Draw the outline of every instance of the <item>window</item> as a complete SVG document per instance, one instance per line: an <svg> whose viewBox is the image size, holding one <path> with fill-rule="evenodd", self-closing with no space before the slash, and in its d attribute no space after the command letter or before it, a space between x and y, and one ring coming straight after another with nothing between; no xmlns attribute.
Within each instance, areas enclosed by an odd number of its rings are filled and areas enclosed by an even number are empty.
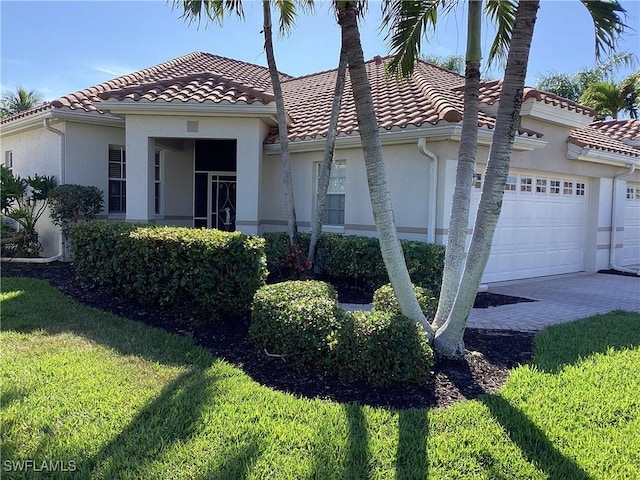
<svg viewBox="0 0 640 480"><path fill-rule="evenodd" d="M521 177L520 182L520 191L525 192L530 192L532 191L532 187L533 179L530 177Z"/></svg>
<svg viewBox="0 0 640 480"><path fill-rule="evenodd" d="M640 187L637 187L635 190L635 200L640 200Z"/></svg>
<svg viewBox="0 0 640 480"><path fill-rule="evenodd" d="M323 225L344 226L345 201L346 165L344 162L343 162L334 162L331 172L323 218ZM319 172L321 166L319 163L318 168L318 181L320 178Z"/></svg>
<svg viewBox="0 0 640 480"><path fill-rule="evenodd" d="M479 189L483 188L482 187L482 173L475 172L473 176L473 182L474 188Z"/></svg>
<svg viewBox="0 0 640 480"><path fill-rule="evenodd" d="M573 182L569 181L564 181L564 186L563 193L566 195L572 195L573 193Z"/></svg>
<svg viewBox="0 0 640 480"><path fill-rule="evenodd" d="M576 182L575 187L575 192L576 196L584 196L585 194L585 183Z"/></svg>
<svg viewBox="0 0 640 480"><path fill-rule="evenodd" d="M508 175L505 185L504 190L507 191L516 191L517 177L514 175Z"/></svg>
<svg viewBox="0 0 640 480"><path fill-rule="evenodd" d="M561 184L560 180L550 180L550 194L560 194L560 184Z"/></svg>
<svg viewBox="0 0 640 480"><path fill-rule="evenodd" d="M162 211L161 204L161 178L162 174L161 165L161 152L156 150L154 160L154 201L155 209L154 211L156 215L160 215Z"/></svg>
<svg viewBox="0 0 640 480"><path fill-rule="evenodd" d="M5 151L4 164L4 166L10 170L13 168L13 152L11 151Z"/></svg>
<svg viewBox="0 0 640 480"><path fill-rule="evenodd" d="M126 213L126 156L124 146L109 145L109 156L108 207L109 213Z"/></svg>
<svg viewBox="0 0 640 480"><path fill-rule="evenodd" d="M536 179L536 193L543 193L543 194L547 192L547 179Z"/></svg>
<svg viewBox="0 0 640 480"><path fill-rule="evenodd" d="M634 188L632 187L627 187L626 192L626 198L629 200L633 200L634 198Z"/></svg>

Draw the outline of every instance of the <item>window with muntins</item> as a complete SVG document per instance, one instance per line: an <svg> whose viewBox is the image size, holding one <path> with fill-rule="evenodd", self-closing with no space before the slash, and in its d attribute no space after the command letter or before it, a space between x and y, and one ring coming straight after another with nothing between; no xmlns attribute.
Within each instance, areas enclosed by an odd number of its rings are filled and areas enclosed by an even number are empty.
<svg viewBox="0 0 640 480"><path fill-rule="evenodd" d="M560 194L560 187L561 183L560 180L552 180L554 179L550 180L550 194L554 194L555 195Z"/></svg>
<svg viewBox="0 0 640 480"><path fill-rule="evenodd" d="M564 187L563 191L564 195L572 195L573 193L573 182L569 181L564 181Z"/></svg>
<svg viewBox="0 0 640 480"><path fill-rule="evenodd" d="M521 177L520 182L520 191L525 192L532 192L532 187L533 179L530 177Z"/></svg>
<svg viewBox="0 0 640 480"><path fill-rule="evenodd" d="M575 188L575 192L576 196L584 196L586 188L585 187L585 183L577 182L576 181Z"/></svg>
<svg viewBox="0 0 640 480"><path fill-rule="evenodd" d="M508 175L505 185L504 190L507 191L516 191L517 181L517 176L515 175Z"/></svg>
<svg viewBox="0 0 640 480"><path fill-rule="evenodd" d="M547 179L536 179L536 193L547 193Z"/></svg>
<svg viewBox="0 0 640 480"><path fill-rule="evenodd" d="M162 172L161 167L161 153L157 151L154 158L154 199L155 211L154 209L156 215L161 215L162 211L161 196L162 196L161 189L162 184L161 183Z"/></svg>
<svg viewBox="0 0 640 480"><path fill-rule="evenodd" d="M10 170L12 170L13 166L13 152L9 150L10 151L5 151L4 162L4 166Z"/></svg>
<svg viewBox="0 0 640 480"><path fill-rule="evenodd" d="M109 145L109 163L108 168L109 172L108 187L108 209L109 213L126 213L126 154L123 146L115 145Z"/></svg>
<svg viewBox="0 0 640 480"><path fill-rule="evenodd" d="M473 180L474 188L479 189L483 188L482 187L482 173L475 172L473 176Z"/></svg>
<svg viewBox="0 0 640 480"><path fill-rule="evenodd" d="M346 173L346 163L342 162L334 162L332 167L323 217L323 225L343 226L345 214L345 195ZM318 164L318 181L320 178L320 164Z"/></svg>

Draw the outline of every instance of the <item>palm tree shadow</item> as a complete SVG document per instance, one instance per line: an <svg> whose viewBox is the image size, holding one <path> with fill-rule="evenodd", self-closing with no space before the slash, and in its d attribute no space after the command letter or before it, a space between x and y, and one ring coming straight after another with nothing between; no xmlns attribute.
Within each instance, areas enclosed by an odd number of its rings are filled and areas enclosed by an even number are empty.
<svg viewBox="0 0 640 480"><path fill-rule="evenodd" d="M640 314L632 312L616 311L612 315L608 314L595 316L565 324L551 326L539 333L535 340L533 364L542 371L548 373L556 373L566 366L575 364L586 358L598 353L606 353L609 349L620 350L639 348L640 344ZM559 336L556 331L562 332Z"/></svg>
<svg viewBox="0 0 640 480"><path fill-rule="evenodd" d="M203 426L201 419L201 412L205 404L215 403L215 399L224 393L218 381L220 377L214 376L201 367L195 367L181 374L177 379L165 386L161 393L142 409L126 427L98 452L85 462L84 468L105 478L117 478L121 473L122 459L127 459L128 464L135 465L142 471L160 457L162 451L169 449L176 442L185 441L196 435Z"/></svg>
<svg viewBox="0 0 640 480"><path fill-rule="evenodd" d="M506 399L499 395L484 395L478 399L487 406L493 416L500 424L509 437L519 448L528 461L532 463L546 474L549 479L564 480L568 479L577 480L587 480L591 478L575 461L566 457L555 447L542 430L538 427L519 409L511 405Z"/></svg>
<svg viewBox="0 0 640 480"><path fill-rule="evenodd" d="M366 479L370 478L370 470L371 466L369 444L369 434L367 428L366 420L361 405L351 403L343 405L349 428L349 440L347 452L347 463L343 478L354 479Z"/></svg>
<svg viewBox="0 0 640 480"><path fill-rule="evenodd" d="M429 431L428 416L428 411L421 409L399 410L398 425L398 443L396 455L396 477L398 480L411 479L420 479L427 478L429 468L427 452L427 440Z"/></svg>

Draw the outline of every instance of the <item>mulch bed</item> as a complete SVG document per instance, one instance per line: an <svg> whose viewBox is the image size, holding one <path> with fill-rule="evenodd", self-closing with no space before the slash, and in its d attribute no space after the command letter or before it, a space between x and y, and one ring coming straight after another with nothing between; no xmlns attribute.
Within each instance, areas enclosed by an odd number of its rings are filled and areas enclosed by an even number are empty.
<svg viewBox="0 0 640 480"><path fill-rule="evenodd" d="M2 263L2 276L22 276L44 279L70 297L83 304L100 309L178 334L192 334L195 342L210 351L213 356L221 358L243 370L257 382L275 389L306 397L328 399L338 402L355 402L359 404L399 408L443 407L486 393L493 393L504 384L511 369L530 360L532 353L533 333L467 329L464 340L468 352L463 361L441 360L435 365L431 382L424 385L398 386L383 388L372 386L366 383L345 383L336 378L297 369L280 358L270 357L252 343L248 336L250 318L246 316L227 318L206 323L193 321L193 310L160 310L95 289L82 288L75 278L75 273L71 264L57 263L46 265ZM527 301L519 298L479 294L478 305L483 306ZM369 293L341 291L338 285L341 302L361 300Z"/></svg>

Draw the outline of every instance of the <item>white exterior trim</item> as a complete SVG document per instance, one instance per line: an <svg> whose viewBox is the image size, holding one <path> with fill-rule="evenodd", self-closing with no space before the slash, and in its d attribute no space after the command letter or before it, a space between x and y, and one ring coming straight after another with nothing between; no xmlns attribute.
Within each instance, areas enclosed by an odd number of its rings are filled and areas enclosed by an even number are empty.
<svg viewBox="0 0 640 480"><path fill-rule="evenodd" d="M521 116L530 116L547 122L565 127L571 127L575 128L584 127L593 122L593 117L585 114L574 111L549 104L530 98L523 103L521 111Z"/></svg>
<svg viewBox="0 0 640 480"><path fill-rule="evenodd" d="M626 167L633 165L640 166L640 157L634 157L587 147L582 147L569 143L567 145L567 158L571 160L579 160L615 166Z"/></svg>

